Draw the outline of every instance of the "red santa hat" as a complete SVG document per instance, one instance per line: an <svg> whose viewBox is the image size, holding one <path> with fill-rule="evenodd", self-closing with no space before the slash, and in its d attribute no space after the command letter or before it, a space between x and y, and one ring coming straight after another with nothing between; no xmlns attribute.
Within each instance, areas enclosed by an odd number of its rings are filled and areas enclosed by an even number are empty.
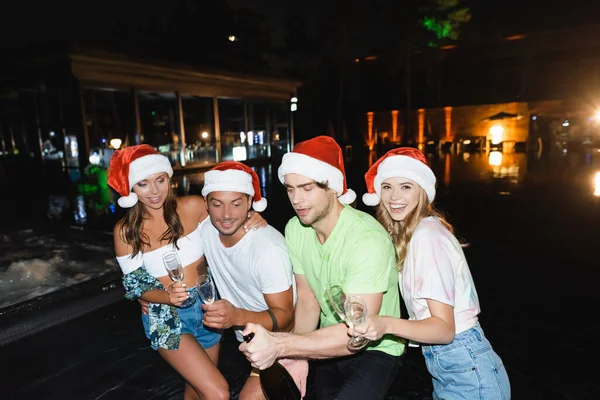
<svg viewBox="0 0 600 400"><path fill-rule="evenodd" d="M365 204L369 206L375 206L380 203L381 186L383 181L389 178L396 177L407 178L415 182L424 189L428 197L429 203L433 202L435 195L436 178L433 172L428 165L425 155L420 150L413 148L403 147L390 150L370 167L365 176L368 193L364 194L362 199Z"/></svg>
<svg viewBox="0 0 600 400"><path fill-rule="evenodd" d="M327 182L329 188L336 192L339 200L342 204L351 204L356 198L356 193L351 189L347 189L343 155L340 146L336 143L334 139L328 136L319 136L314 138L301 142L294 146L292 152L286 153L282 158L282 162L278 170L278 174L279 180L283 183L287 174L298 174L314 180L319 183L323 183Z"/></svg>
<svg viewBox="0 0 600 400"><path fill-rule="evenodd" d="M260 184L258 177L254 170L242 163L234 161L226 161L218 164L204 174L204 185L201 193L205 198L210 193L216 191L227 191L244 193L253 196L253 209L258 212L264 211L267 206L267 199L261 196Z"/></svg>
<svg viewBox="0 0 600 400"><path fill-rule="evenodd" d="M131 191L134 185L154 174L162 172L166 172L170 178L173 174L173 171L170 162L167 157L159 153L152 147L145 144L128 147L122 150L116 150L111 159L108 172L108 184L122 196L118 200L119 207L128 208L133 207L138 201L138 196Z"/></svg>

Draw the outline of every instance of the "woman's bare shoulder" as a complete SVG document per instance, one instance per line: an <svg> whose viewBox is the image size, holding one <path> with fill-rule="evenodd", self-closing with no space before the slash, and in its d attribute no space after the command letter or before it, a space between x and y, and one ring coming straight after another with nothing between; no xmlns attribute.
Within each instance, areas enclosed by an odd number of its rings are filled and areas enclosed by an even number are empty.
<svg viewBox="0 0 600 400"><path fill-rule="evenodd" d="M115 251L117 257L126 255L130 254L133 250L131 246L125 242L123 233L124 227L124 220L120 219L115 225L113 229L114 243Z"/></svg>
<svg viewBox="0 0 600 400"><path fill-rule="evenodd" d="M180 203L182 207L205 207L205 201L203 197L196 195L185 195L187 196L182 196L178 198L179 205Z"/></svg>
<svg viewBox="0 0 600 400"><path fill-rule="evenodd" d="M181 218L189 218L194 220L194 222L198 223L202 221L206 218L207 214L205 199L200 196L194 195L189 195L178 198L178 212Z"/></svg>

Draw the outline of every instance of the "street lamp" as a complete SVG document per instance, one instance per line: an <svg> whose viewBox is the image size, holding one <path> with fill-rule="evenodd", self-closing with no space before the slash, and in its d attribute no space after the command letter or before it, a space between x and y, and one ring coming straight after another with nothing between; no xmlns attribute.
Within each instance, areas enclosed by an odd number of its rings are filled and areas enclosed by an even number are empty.
<svg viewBox="0 0 600 400"><path fill-rule="evenodd" d="M119 138L115 138L111 139L109 143L110 143L111 147L112 147L116 150L117 150L121 147L122 143L122 140Z"/></svg>
<svg viewBox="0 0 600 400"><path fill-rule="evenodd" d="M504 129L503 127L499 125L495 125L490 128L491 140L492 145L496 145L502 142Z"/></svg>
<svg viewBox="0 0 600 400"><path fill-rule="evenodd" d="M203 139L207 139L209 135L209 133L205 131L201 133L201 138Z"/></svg>

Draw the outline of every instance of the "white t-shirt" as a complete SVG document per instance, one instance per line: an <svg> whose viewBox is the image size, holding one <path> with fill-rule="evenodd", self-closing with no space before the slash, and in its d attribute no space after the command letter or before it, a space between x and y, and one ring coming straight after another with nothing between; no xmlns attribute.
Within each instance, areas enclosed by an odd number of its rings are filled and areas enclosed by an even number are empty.
<svg viewBox="0 0 600 400"><path fill-rule="evenodd" d="M422 220L415 230L409 244L407 254L402 271L399 275L399 283L401 292L411 320L422 320L431 316L425 299L431 299L454 307L455 328L457 334L471 328L476 324L480 310L478 297L470 271L463 251L458 241L453 234L446 229L438 219L431 217L427 217Z"/></svg>
<svg viewBox="0 0 600 400"><path fill-rule="evenodd" d="M228 248L221 243L218 230L209 222L202 227L201 236L205 256L218 291L221 298L227 300L236 307L255 312L265 311L269 308L263 295L283 292L293 285L294 305L296 301L296 286L291 264L283 235L271 226L249 231L237 244ZM236 335L239 342L243 341L241 330L236 329Z"/></svg>

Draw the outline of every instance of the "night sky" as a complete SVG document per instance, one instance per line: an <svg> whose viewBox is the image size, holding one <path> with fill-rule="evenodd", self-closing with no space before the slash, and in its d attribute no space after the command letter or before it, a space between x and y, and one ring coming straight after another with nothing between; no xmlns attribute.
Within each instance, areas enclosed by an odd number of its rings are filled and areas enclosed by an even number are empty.
<svg viewBox="0 0 600 400"><path fill-rule="evenodd" d="M342 39L358 57L378 50L385 41L386 27L403 24L403 9L407 3L395 0L298 1L284 0L234 0L212 1L108 0L100 2L46 2L25 0L5 5L3 22L0 26L0 45L11 48L35 45L45 49L59 48L76 43L154 58L163 58L203 65L231 62L231 57L237 58L236 67L262 68L265 58L256 56L265 52L280 55L327 51L323 43ZM600 2L591 0L568 1L536 0L482 0L464 2L471 9L472 19L464 30L462 41L474 41L522 33L600 23ZM240 36L240 42L231 43L226 39L231 33ZM386 20L381 17L380 10L384 10Z"/></svg>
<svg viewBox="0 0 600 400"><path fill-rule="evenodd" d="M406 106L402 55L407 26L418 25L414 10L431 0L412 1L386 0L223 0L202 1L182 0L108 0L101 2L47 2L24 0L5 6L3 22L0 26L0 44L8 57L20 48L19 55L30 55L76 48L106 50L144 61L156 61L229 71L294 78L304 83L300 94L306 131L322 131L332 124L341 131L340 97L344 96L344 113L357 115L364 110ZM510 35L556 30L585 25L600 24L600 0L574 0L463 0L464 7L469 7L472 18L463 28L458 44L488 44ZM445 84L431 84L437 77L426 75L431 69L427 66L420 70L415 60L411 78L412 106L438 106L443 103L468 104L518 100L521 89L507 84L496 84L497 89L482 88L475 75L485 78L487 62L476 52L470 56L481 59L457 61L478 70L467 73L473 85L472 91L447 85L461 79L455 72L465 70L460 64L437 72ZM367 63L353 64L352 60L378 54L382 63L371 63L377 70L370 71ZM235 35L240 40L229 42L229 35ZM350 127L358 124L347 122Z"/></svg>

